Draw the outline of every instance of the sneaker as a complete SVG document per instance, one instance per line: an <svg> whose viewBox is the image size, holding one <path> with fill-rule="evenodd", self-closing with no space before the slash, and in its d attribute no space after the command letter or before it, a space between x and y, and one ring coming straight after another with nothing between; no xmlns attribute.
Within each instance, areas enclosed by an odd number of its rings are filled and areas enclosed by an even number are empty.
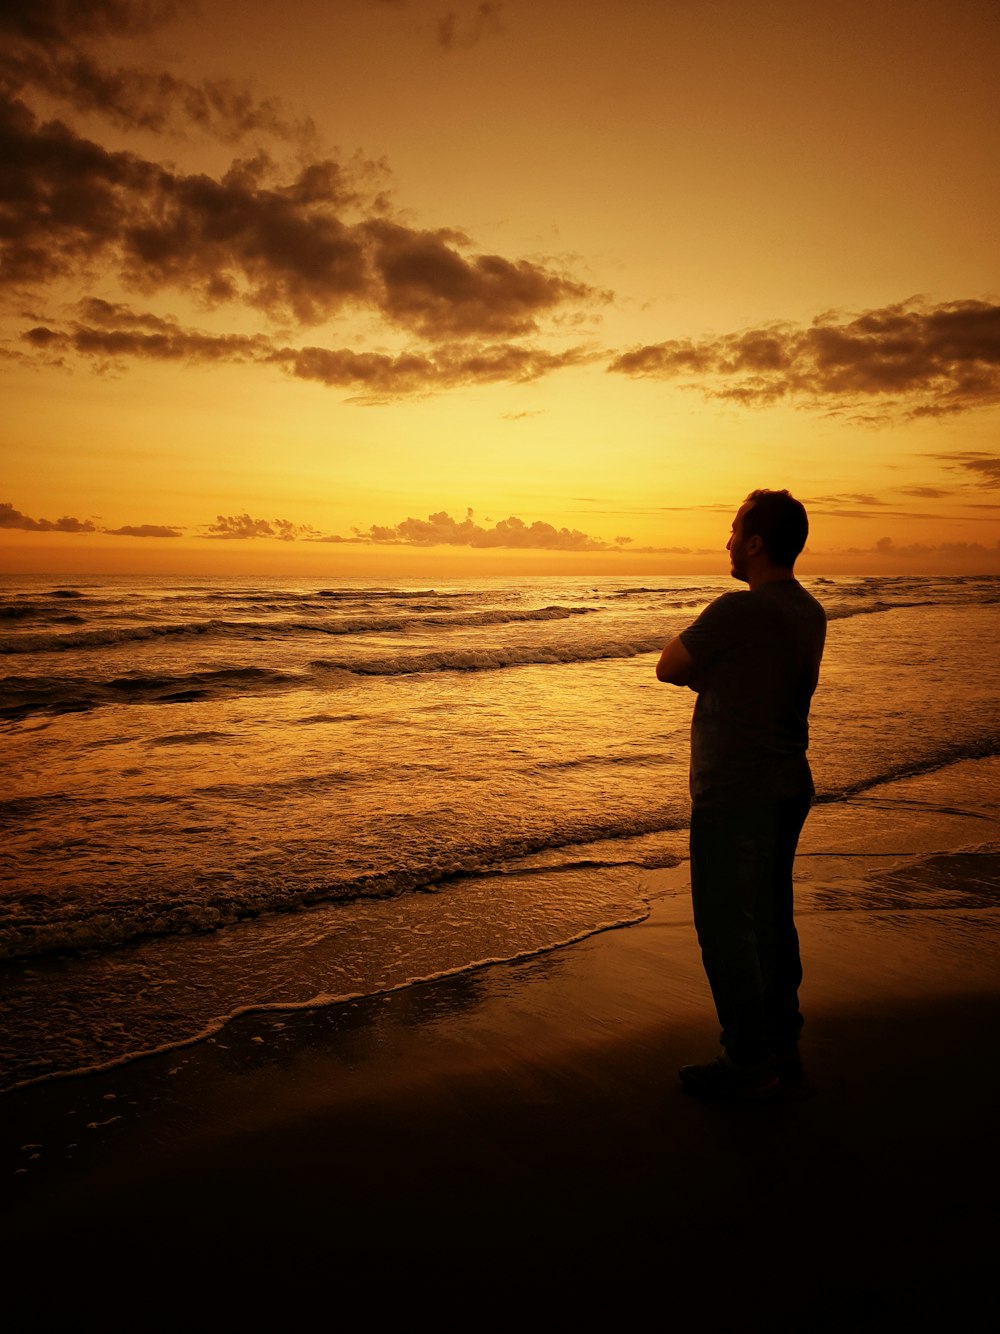
<svg viewBox="0 0 1000 1334"><path fill-rule="evenodd" d="M708 1100L725 1101L744 1101L765 1100L775 1095L780 1089L779 1079L771 1065L746 1068L736 1066L724 1054L711 1063L703 1065L689 1065L682 1067L678 1073L684 1090L694 1096Z"/></svg>

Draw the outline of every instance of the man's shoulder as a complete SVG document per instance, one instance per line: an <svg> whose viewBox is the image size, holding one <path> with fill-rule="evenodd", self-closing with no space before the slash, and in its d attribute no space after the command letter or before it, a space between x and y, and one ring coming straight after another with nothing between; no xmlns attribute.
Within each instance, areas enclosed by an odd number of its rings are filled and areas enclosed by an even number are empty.
<svg viewBox="0 0 1000 1334"><path fill-rule="evenodd" d="M825 619L826 615L823 605L797 580L793 579L775 581L763 585L753 592L750 596L764 600L766 604L772 604L776 602L787 605L793 605L799 611Z"/></svg>
<svg viewBox="0 0 1000 1334"><path fill-rule="evenodd" d="M707 605L692 624L680 634L680 640L694 659L701 660L714 656L728 645L738 642L744 637L754 620L754 610L748 589L723 593Z"/></svg>
<svg viewBox="0 0 1000 1334"><path fill-rule="evenodd" d="M715 615L737 615L752 610L750 602L751 594L749 589L729 590L718 596L706 606L701 614L702 616Z"/></svg>

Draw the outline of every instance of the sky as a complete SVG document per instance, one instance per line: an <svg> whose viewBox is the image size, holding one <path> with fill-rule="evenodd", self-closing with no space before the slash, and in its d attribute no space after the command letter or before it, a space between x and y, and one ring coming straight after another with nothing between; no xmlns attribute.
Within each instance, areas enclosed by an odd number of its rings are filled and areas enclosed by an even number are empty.
<svg viewBox="0 0 1000 1334"><path fill-rule="evenodd" d="M992 0L615 0L199 0L7 0L0 11L0 375L3 379L0 563L10 572L417 578L425 575L727 573L724 549L735 508L756 487L788 488L808 506L812 531L798 569L813 574L1000 573L1000 119L995 112L1000 10Z"/></svg>

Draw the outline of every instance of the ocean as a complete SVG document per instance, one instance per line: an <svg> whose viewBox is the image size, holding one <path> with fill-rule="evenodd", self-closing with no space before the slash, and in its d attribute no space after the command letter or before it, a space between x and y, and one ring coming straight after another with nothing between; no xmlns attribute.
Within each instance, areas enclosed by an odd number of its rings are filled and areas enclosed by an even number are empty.
<svg viewBox="0 0 1000 1334"><path fill-rule="evenodd" d="M686 857L688 736L694 695L655 681L658 651L714 597L735 587L729 577L526 578L380 583L359 580L6 577L0 580L0 719L5 757L0 862L0 975L6 1020L0 1042L0 1089L104 1067L215 1035L237 1013L335 1004L550 949L644 917L663 871ZM844 806L900 777L932 773L1000 753L1000 680L995 666L1000 576L949 578L804 578L831 621L823 670L813 706L810 755L819 801ZM806 885L800 912L850 908L811 900ZM996 840L996 822L981 825L976 840Z"/></svg>

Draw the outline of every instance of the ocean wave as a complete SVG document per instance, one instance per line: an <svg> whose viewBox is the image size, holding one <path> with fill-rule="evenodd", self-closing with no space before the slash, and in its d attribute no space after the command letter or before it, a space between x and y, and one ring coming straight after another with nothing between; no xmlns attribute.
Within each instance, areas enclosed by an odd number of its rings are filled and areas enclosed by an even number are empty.
<svg viewBox="0 0 1000 1334"><path fill-rule="evenodd" d="M964 761L988 758L1000 754L1000 730L994 729L976 737L940 745L926 754L909 757L896 763L883 766L876 771L851 782L825 788L817 792L816 801L822 803L841 801L885 783L936 771Z"/></svg>
<svg viewBox="0 0 1000 1334"><path fill-rule="evenodd" d="M616 640L584 643L513 646L484 649L448 649L344 659L315 660L309 665L319 671L340 671L362 676L394 676L448 671L463 672L490 671L528 665L561 665L611 659L622 659L660 651L664 641L663 634L628 641Z"/></svg>
<svg viewBox="0 0 1000 1334"><path fill-rule="evenodd" d="M632 657L661 650L663 635L639 640L516 646L485 649L450 649L387 653L314 659L305 673L253 667L231 667L175 674L137 673L101 682L85 676L9 676L0 690L0 718L17 720L38 712L63 713L131 703L177 703L221 698L235 694L256 695L294 690L329 689L333 676L389 677L451 671L478 672L534 665L553 665Z"/></svg>
<svg viewBox="0 0 1000 1334"><path fill-rule="evenodd" d="M224 628L225 622L209 621L166 624L152 624L124 627L111 626L67 632L32 632L28 634L0 636L0 654L6 655L53 652L65 652L78 649L101 648L119 644L127 644L173 636L196 637Z"/></svg>
<svg viewBox="0 0 1000 1334"><path fill-rule="evenodd" d="M291 883L280 869L269 875L257 865L230 872L214 894L201 877L172 876L169 886L157 886L151 875L142 899L124 898L89 909L78 902L72 909L41 894L22 900L0 925L0 960L22 960L56 952L107 951L141 939L208 932L267 914L295 912L321 904L334 905L365 899L390 899L406 894L437 891L456 880L486 875L520 872L519 859L581 845L604 844L682 828L682 821L668 812L653 812L646 818L574 824L559 831L497 839L403 866L363 873L341 880ZM629 852L619 864L641 864Z"/></svg>
<svg viewBox="0 0 1000 1334"><path fill-rule="evenodd" d="M226 732L209 730L186 733L177 733L149 738L144 744L152 746L167 746L200 744L224 742L234 739L234 734Z"/></svg>
<svg viewBox="0 0 1000 1334"><path fill-rule="evenodd" d="M234 638L271 639L305 634L354 635L369 633L403 633L428 627L441 628L496 625L564 620L598 611L596 607L550 605L545 607L519 610L494 609L462 613L340 617L334 620L247 621L215 618L205 621L142 624L133 626L107 626L70 632L31 632L0 637L0 654L8 655L96 649L158 639L215 636Z"/></svg>
<svg viewBox="0 0 1000 1334"><path fill-rule="evenodd" d="M16 720L41 712L54 713L83 712L107 705L190 702L196 700L217 699L240 693L251 695L305 687L310 684L309 679L296 674L255 667L229 667L174 675L138 673L106 681L99 681L83 676L64 676L8 677L0 691L0 718Z"/></svg>
<svg viewBox="0 0 1000 1334"><path fill-rule="evenodd" d="M908 601L901 600L892 602L876 601L864 606L834 606L827 605L825 609L828 621L850 618L861 615L876 614L922 606L936 606L942 604L931 599L921 599Z"/></svg>

